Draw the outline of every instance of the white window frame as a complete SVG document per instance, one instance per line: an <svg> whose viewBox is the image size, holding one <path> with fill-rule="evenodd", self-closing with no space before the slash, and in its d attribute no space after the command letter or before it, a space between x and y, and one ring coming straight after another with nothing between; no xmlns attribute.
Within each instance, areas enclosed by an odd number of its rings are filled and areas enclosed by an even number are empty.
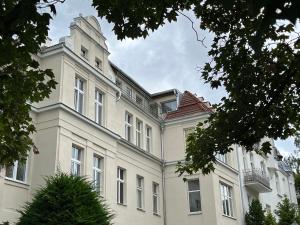
<svg viewBox="0 0 300 225"><path fill-rule="evenodd" d="M104 124L103 123L103 106L104 96L103 92L102 92L97 89L95 89L95 122L100 125ZM99 118L99 109L101 112L101 118ZM99 95L101 95L101 100L99 96Z"/></svg>
<svg viewBox="0 0 300 225"><path fill-rule="evenodd" d="M137 119L136 120L136 144L139 148L143 148L143 122L141 120Z"/></svg>
<svg viewBox="0 0 300 225"><path fill-rule="evenodd" d="M234 218L234 209L233 194L233 190L232 186L229 185L222 182L220 182L220 192L221 200L222 214L225 216ZM225 209L223 203L225 203ZM229 205L226 205L227 204Z"/></svg>
<svg viewBox="0 0 300 225"><path fill-rule="evenodd" d="M126 205L126 169L119 167L117 169L117 203L122 205ZM120 186L121 182L123 185L123 203L121 200L121 184ZM123 171L123 179L121 179L121 171Z"/></svg>
<svg viewBox="0 0 300 225"><path fill-rule="evenodd" d="M137 197L137 209L145 210L144 209L144 204L145 206L144 201L144 177L143 177L139 175L137 175L136 179L137 185L136 183ZM142 199L139 199L139 195L141 198ZM139 182L140 180L140 184L139 186ZM140 195L139 194L140 192ZM139 205L140 204L142 205Z"/></svg>
<svg viewBox="0 0 300 225"><path fill-rule="evenodd" d="M132 130L133 122L133 115L130 113L126 111L125 114L125 139L130 142L134 141L133 140L133 134ZM128 121L128 119L129 117L130 118L129 120L131 121ZM128 127L129 129L129 135L128 132Z"/></svg>
<svg viewBox="0 0 300 225"><path fill-rule="evenodd" d="M74 104L75 110L81 114L83 114L84 110L84 87L85 83L83 79L79 77L76 76L75 78L74 95ZM80 111L80 103L79 96L82 95L82 104L81 102L82 106L81 107L82 111ZM82 89L80 89L80 82L82 82Z"/></svg>
<svg viewBox="0 0 300 225"><path fill-rule="evenodd" d="M146 125L145 128L145 140L146 138L145 146L145 150L150 153L152 150L152 128L150 126ZM148 132L149 129L149 134Z"/></svg>
<svg viewBox="0 0 300 225"><path fill-rule="evenodd" d="M12 177L8 177L6 173L8 172L6 171L5 172L5 177L6 179L22 183L26 183L27 181L28 165L28 159L26 159L25 165L24 176L24 180L18 180L17 177L17 173L19 162L18 160L15 161L13 167L12 165L13 169L12 171L13 171ZM7 170L8 167L6 167L6 170Z"/></svg>
<svg viewBox="0 0 300 225"><path fill-rule="evenodd" d="M197 214L201 212L202 212L201 196L200 186L200 182L199 179L195 178L197 179L188 179L187 182L187 187L188 203L188 210L189 214ZM190 198L190 193L199 193L200 201L200 210L198 211L193 211L193 212L191 211ZM189 190L189 182L193 182L194 181L198 181L199 187L199 189L195 190Z"/></svg>
<svg viewBox="0 0 300 225"><path fill-rule="evenodd" d="M155 182L152 183L153 199L153 213L157 215L159 215L160 211L160 203L159 184ZM155 198L156 200L156 212L155 209Z"/></svg>
<svg viewBox="0 0 300 225"><path fill-rule="evenodd" d="M82 163L83 153L83 149L75 145L72 145L71 160L71 174L77 176L81 176L82 172ZM73 158L73 150L78 150L78 158ZM79 174L77 174L76 175L75 170L77 170L77 167L75 166L79 166Z"/></svg>
<svg viewBox="0 0 300 225"><path fill-rule="evenodd" d="M103 157L99 156L95 154L93 156L93 186L95 191L101 195L102 195L103 191L103 186L104 182L103 177ZM101 167L97 167L97 165L95 165L95 160L99 160L100 166ZM100 178L99 185L97 185L97 180L96 180L98 176L96 175L100 174Z"/></svg>

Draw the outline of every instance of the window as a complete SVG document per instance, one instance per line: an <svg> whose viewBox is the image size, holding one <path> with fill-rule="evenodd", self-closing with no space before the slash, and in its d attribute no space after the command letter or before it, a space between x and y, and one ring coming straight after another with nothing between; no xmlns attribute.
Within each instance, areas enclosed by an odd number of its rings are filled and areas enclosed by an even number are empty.
<svg viewBox="0 0 300 225"><path fill-rule="evenodd" d="M16 161L15 160L14 165L6 167L6 177L13 180L18 181L25 182L26 180L27 162L22 162Z"/></svg>
<svg viewBox="0 0 300 225"><path fill-rule="evenodd" d="M222 210L223 214L224 215L228 216L233 217L233 202L232 191L232 187L222 183L221 182L220 186L222 206Z"/></svg>
<svg viewBox="0 0 300 225"><path fill-rule="evenodd" d="M248 170L246 169L248 169L248 165L246 151L245 149L242 149L243 159L244 169Z"/></svg>
<svg viewBox="0 0 300 225"><path fill-rule="evenodd" d="M132 120L133 116L130 113L126 112L125 115L125 139L130 142L132 142Z"/></svg>
<svg viewBox="0 0 300 225"><path fill-rule="evenodd" d="M228 163L228 158L226 154L224 154L218 153L216 157L218 158L216 159L218 159L222 162L226 164Z"/></svg>
<svg viewBox="0 0 300 225"><path fill-rule="evenodd" d="M280 194L280 189L279 178L277 173L275 173L275 180L277 193Z"/></svg>
<svg viewBox="0 0 300 225"><path fill-rule="evenodd" d="M177 108L177 104L176 100L170 100L172 101L162 102L161 105L162 113L166 113L170 111L175 111Z"/></svg>
<svg viewBox="0 0 300 225"><path fill-rule="evenodd" d="M261 160L261 164L260 162L262 176L266 177L267 175L265 163L262 161Z"/></svg>
<svg viewBox="0 0 300 225"><path fill-rule="evenodd" d="M88 55L88 51L85 47L81 46L81 56L87 59Z"/></svg>
<svg viewBox="0 0 300 225"><path fill-rule="evenodd" d="M116 85L120 88L122 88L122 81L118 79L116 79Z"/></svg>
<svg viewBox="0 0 300 225"><path fill-rule="evenodd" d="M140 176L137 176L137 208L140 209L144 209L144 178Z"/></svg>
<svg viewBox="0 0 300 225"><path fill-rule="evenodd" d="M77 77L75 79L75 85L74 100L75 110L78 112L82 114L83 113L83 109L84 93L84 81Z"/></svg>
<svg viewBox="0 0 300 225"><path fill-rule="evenodd" d="M192 213L201 211L201 206L200 191L200 187L199 180L197 179L195 180L188 180L188 191L189 207L189 211Z"/></svg>
<svg viewBox="0 0 300 225"><path fill-rule="evenodd" d="M71 166L71 174L73 175L80 176L81 174L81 166L82 150L78 148L79 147L73 145L72 147L72 151Z"/></svg>
<svg viewBox="0 0 300 225"><path fill-rule="evenodd" d="M143 101L142 97L141 97L138 95L136 95L136 102L139 106L143 106Z"/></svg>
<svg viewBox="0 0 300 225"><path fill-rule="evenodd" d="M159 184L155 183L154 181L152 186L153 194L153 213L155 214L159 214Z"/></svg>
<svg viewBox="0 0 300 225"><path fill-rule="evenodd" d="M102 125L103 115L103 95L100 91L96 90L95 91L95 119L96 123L100 124L101 125Z"/></svg>
<svg viewBox="0 0 300 225"><path fill-rule="evenodd" d="M141 121L137 119L136 122L136 145L140 148L142 148L143 132L143 123Z"/></svg>
<svg viewBox="0 0 300 225"><path fill-rule="evenodd" d="M254 170L255 169L254 164L254 158L252 152L250 155L250 162L251 170Z"/></svg>
<svg viewBox="0 0 300 225"><path fill-rule="evenodd" d="M125 187L126 183L125 182L126 170L119 167L118 166L117 173L117 203L121 204L125 204Z"/></svg>
<svg viewBox="0 0 300 225"><path fill-rule="evenodd" d="M130 98L131 100L132 96L132 89L131 88L127 86L125 92L126 96Z"/></svg>
<svg viewBox="0 0 300 225"><path fill-rule="evenodd" d="M151 151L152 145L152 128L148 126L146 126L146 151L149 152Z"/></svg>
<svg viewBox="0 0 300 225"><path fill-rule="evenodd" d="M95 58L95 67L99 69L102 69L102 62L99 58Z"/></svg>
<svg viewBox="0 0 300 225"><path fill-rule="evenodd" d="M102 193L103 185L102 173L103 163L103 158L100 157L96 155L94 155L93 158L93 183L94 189L97 193L101 194Z"/></svg>
<svg viewBox="0 0 300 225"><path fill-rule="evenodd" d="M265 210L267 213L271 213L272 211L271 210L271 206L267 204L266 205Z"/></svg>

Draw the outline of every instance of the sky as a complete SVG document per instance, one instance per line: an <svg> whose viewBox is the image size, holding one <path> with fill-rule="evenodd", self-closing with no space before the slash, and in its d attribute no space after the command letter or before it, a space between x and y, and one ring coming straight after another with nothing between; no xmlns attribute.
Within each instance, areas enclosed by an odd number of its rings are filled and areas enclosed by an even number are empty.
<svg viewBox="0 0 300 225"><path fill-rule="evenodd" d="M212 90L208 84L205 84L201 77L200 71L205 62L209 62L210 59L207 54L213 35L207 31L197 30L200 39L205 38L204 42L207 47L197 41L196 35L192 28L192 23L186 18L181 15L176 23L167 24L152 33L145 39L141 38L133 40L127 39L122 41L118 40L112 30L113 26L103 19L97 17L97 12L91 5L91 0L67 0L62 4L57 4L57 14L53 19L50 25L49 37L52 39L53 44L57 43L60 37L69 35L69 26L74 17L78 17L80 13L84 16L95 15L98 19L101 26L102 32L107 39L106 43L110 53L109 59L147 90L152 93L174 88L178 89L181 91L188 90L198 96L202 96L206 100L212 103L218 103L222 97L226 95L225 89ZM275 141L276 146L284 156L288 156L295 148L292 137L287 140L279 140ZM197 21L192 15L188 15L195 21L195 29L197 26Z"/></svg>

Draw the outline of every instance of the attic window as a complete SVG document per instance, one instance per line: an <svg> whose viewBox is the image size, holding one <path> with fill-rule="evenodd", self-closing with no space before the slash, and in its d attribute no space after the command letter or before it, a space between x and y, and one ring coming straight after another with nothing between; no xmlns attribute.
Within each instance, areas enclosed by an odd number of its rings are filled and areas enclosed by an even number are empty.
<svg viewBox="0 0 300 225"><path fill-rule="evenodd" d="M87 59L88 55L88 51L85 47L81 46L81 56Z"/></svg>
<svg viewBox="0 0 300 225"><path fill-rule="evenodd" d="M176 99L173 100L165 102L162 102L161 105L162 113L166 113L171 111L175 111L177 108L177 104Z"/></svg>
<svg viewBox="0 0 300 225"><path fill-rule="evenodd" d="M102 61L100 59L96 58L95 59L95 64L96 68L101 69L102 69Z"/></svg>

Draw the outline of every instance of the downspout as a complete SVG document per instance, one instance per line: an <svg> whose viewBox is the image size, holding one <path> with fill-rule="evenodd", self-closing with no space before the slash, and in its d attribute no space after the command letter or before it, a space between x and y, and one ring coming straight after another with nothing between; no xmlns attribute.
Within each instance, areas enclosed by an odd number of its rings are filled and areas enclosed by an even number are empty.
<svg viewBox="0 0 300 225"><path fill-rule="evenodd" d="M243 214L241 218L242 225L243 224L245 224L244 218L245 214L245 204L243 196L243 186L241 177L242 175L242 171L241 169L239 157L238 147L236 144L236 154L238 166L239 176L238 176L240 187L240 194L242 206L242 210Z"/></svg>
<svg viewBox="0 0 300 225"><path fill-rule="evenodd" d="M163 209L163 224L165 225L167 224L166 211L166 196L165 179L165 166L164 149L164 141L163 137L164 129L164 125L162 122L160 126L160 130L161 148L161 158L162 162L161 166L162 176L162 191Z"/></svg>

